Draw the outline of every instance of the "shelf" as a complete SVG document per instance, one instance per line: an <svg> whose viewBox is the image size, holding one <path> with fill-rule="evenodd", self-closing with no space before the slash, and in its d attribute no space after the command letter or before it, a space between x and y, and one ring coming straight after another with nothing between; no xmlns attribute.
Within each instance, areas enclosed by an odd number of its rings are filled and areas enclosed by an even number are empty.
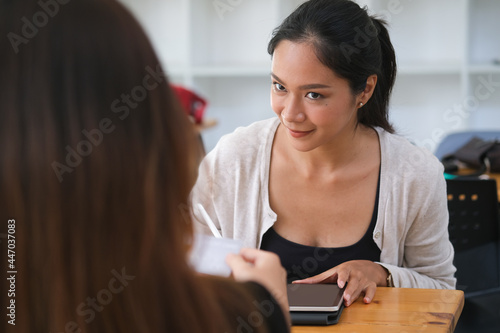
<svg viewBox="0 0 500 333"><path fill-rule="evenodd" d="M192 68L192 75L196 77L243 77L256 76L260 77L265 76L269 76L271 69L270 63L269 65L247 66L197 66Z"/></svg>
<svg viewBox="0 0 500 333"><path fill-rule="evenodd" d="M269 77L271 69L270 63L268 66L264 65L258 65L252 66L246 65L224 66L215 65L213 66L198 66L188 67L184 65L167 65L166 70L169 76L179 78L185 77L200 78L230 78L253 77Z"/></svg>
<svg viewBox="0 0 500 333"><path fill-rule="evenodd" d="M164 65L164 69L167 73L170 76L174 76L179 77L186 76L189 72L190 68L185 65L178 65L170 63L164 61L163 64Z"/></svg>
<svg viewBox="0 0 500 333"><path fill-rule="evenodd" d="M452 0L428 0L410 1L374 0L372 4L373 11L377 17L381 17L387 21L391 40L395 49L398 59L404 59L404 64L436 62L441 63L453 63L452 67L461 62L463 58L463 52L466 39L462 32L465 28L465 7L462 1ZM435 69L430 69L422 68L426 74ZM417 70L408 70L408 73L417 73ZM450 73L449 69L444 72Z"/></svg>
<svg viewBox="0 0 500 333"><path fill-rule="evenodd" d="M270 57L267 52L267 43L272 31L278 23L278 7L276 2L265 0L241 1L222 1L192 0L191 18L192 22L191 31L192 37L190 42L191 62L192 67L201 67L200 74L207 73L206 66L223 66L236 62L246 64L269 62ZM221 2L227 5L219 8Z"/></svg>
<svg viewBox="0 0 500 333"><path fill-rule="evenodd" d="M147 34L158 56L161 60L163 64L183 63L187 64L189 57L189 50L187 42L190 38L190 26L188 1L184 0L171 0L167 1L149 0L120 0L123 4L133 12ZM173 66L167 66L168 69Z"/></svg>
<svg viewBox="0 0 500 333"><path fill-rule="evenodd" d="M405 75L459 75L461 72L461 64L451 61L446 63L416 63L412 64L408 63L404 64L398 64L398 74Z"/></svg>
<svg viewBox="0 0 500 333"><path fill-rule="evenodd" d="M496 74L500 74L500 65L490 64L473 64L475 65L470 65L469 69L469 73L472 74L487 74L491 73Z"/></svg>

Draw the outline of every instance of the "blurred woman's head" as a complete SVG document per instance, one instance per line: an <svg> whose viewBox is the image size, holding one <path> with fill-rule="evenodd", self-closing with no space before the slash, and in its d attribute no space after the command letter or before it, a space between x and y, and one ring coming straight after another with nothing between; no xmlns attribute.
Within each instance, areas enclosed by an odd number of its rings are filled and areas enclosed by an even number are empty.
<svg viewBox="0 0 500 333"><path fill-rule="evenodd" d="M40 1L0 1L0 26L3 38L0 50L0 152L0 202L3 225L8 218L16 221L16 259L17 279L16 302L18 317L17 332L63 331L69 327L77 327L83 330L122 332L165 328L165 318L154 311L146 316L143 308L145 304L164 313L176 310L171 301L150 296L170 294L173 299L182 298L177 305L181 310L186 302L191 302L182 286L168 289L190 271L186 261L186 244L191 236L192 226L184 208L195 177L198 143L191 124L176 102L162 67L141 27L123 6L114 1L95 0L52 1L52 15L48 15Z"/></svg>

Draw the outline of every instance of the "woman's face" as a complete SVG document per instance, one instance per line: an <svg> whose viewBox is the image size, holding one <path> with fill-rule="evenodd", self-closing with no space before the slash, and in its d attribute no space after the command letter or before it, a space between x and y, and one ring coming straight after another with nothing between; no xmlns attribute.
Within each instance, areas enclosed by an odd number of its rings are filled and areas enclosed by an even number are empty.
<svg viewBox="0 0 500 333"><path fill-rule="evenodd" d="M294 148L300 151L310 151L319 147L327 148L337 142L343 136L353 134L357 121L357 109L359 105L356 97L352 93L347 80L339 77L330 69L321 63L315 54L313 47L310 43L300 43L284 40L279 43L273 54L272 69L271 105L273 110L279 117L286 133L287 138Z"/></svg>

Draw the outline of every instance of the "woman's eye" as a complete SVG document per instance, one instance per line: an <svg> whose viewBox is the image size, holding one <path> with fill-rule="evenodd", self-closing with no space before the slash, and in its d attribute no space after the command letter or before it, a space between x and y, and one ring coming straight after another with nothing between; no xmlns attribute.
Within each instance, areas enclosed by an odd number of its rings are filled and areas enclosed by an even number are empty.
<svg viewBox="0 0 500 333"><path fill-rule="evenodd" d="M307 98L308 97L312 99L317 99L321 97L321 95L317 93L313 92L310 92L307 94Z"/></svg>
<svg viewBox="0 0 500 333"><path fill-rule="evenodd" d="M272 83L274 84L274 88L278 91L284 91L286 90L284 86L280 84L275 82L276 83Z"/></svg>

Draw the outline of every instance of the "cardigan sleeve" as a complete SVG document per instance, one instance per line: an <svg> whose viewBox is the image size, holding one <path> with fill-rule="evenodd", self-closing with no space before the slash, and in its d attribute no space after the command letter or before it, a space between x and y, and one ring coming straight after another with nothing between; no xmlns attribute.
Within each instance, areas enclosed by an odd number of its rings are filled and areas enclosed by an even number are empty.
<svg viewBox="0 0 500 333"><path fill-rule="evenodd" d="M193 224L196 232L207 234L212 233L197 209L197 204L202 204L223 237L241 240L246 247L258 247L263 230L270 227L274 221L268 203L268 166L274 134L279 123L279 118L272 118L254 123L247 127L238 128L233 132L222 137L214 149L205 156L198 170L198 178L191 194L191 203Z"/></svg>
<svg viewBox="0 0 500 333"><path fill-rule="evenodd" d="M410 197L416 201L411 202L413 213L409 214L413 221L408 221L402 241L402 256L400 265L381 264L391 272L396 287L413 288L429 288L454 289L456 282L454 275L456 270L453 264L454 250L448 236L448 222L449 222L447 205L446 184L443 174L442 166L433 169L435 174L429 173L425 179L417 179L411 188L420 193Z"/></svg>
<svg viewBox="0 0 500 333"><path fill-rule="evenodd" d="M216 151L214 150L205 156L200 165L198 172L198 178L191 192L190 198L191 202L191 215L193 222L195 232L204 234L211 235L212 233L198 209L198 204L202 205L220 232L220 227L218 219L215 213L215 207L213 197L214 169L213 165L216 157Z"/></svg>

